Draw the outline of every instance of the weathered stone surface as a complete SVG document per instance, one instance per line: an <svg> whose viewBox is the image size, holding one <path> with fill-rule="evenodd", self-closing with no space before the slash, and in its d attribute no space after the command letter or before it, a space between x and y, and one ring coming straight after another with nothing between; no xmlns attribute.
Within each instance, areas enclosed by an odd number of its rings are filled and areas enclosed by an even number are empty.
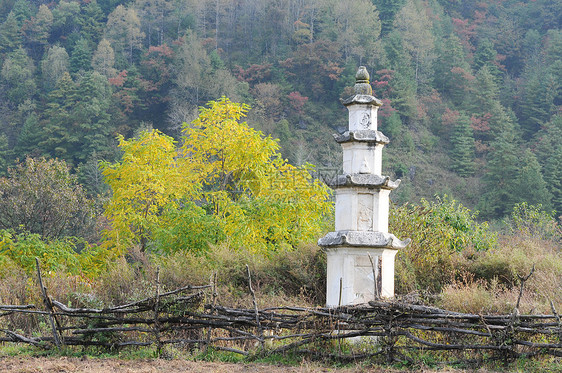
<svg viewBox="0 0 562 373"><path fill-rule="evenodd" d="M409 238L403 241L392 234L375 231L340 231L336 232L330 232L318 240L318 245L322 247L329 247L329 248L341 246L361 247L386 248L397 250L405 248L411 241Z"/></svg>
<svg viewBox="0 0 562 373"><path fill-rule="evenodd" d="M372 299L386 298L394 296L394 260L397 250L386 248L339 246L334 248L324 247L327 257L327 294L326 305L330 307L342 305L352 305L365 303Z"/></svg>
<svg viewBox="0 0 562 373"><path fill-rule="evenodd" d="M335 231L376 231L386 233L388 232L388 211L390 190L382 189L350 188L337 188L335 194Z"/></svg>
<svg viewBox="0 0 562 373"><path fill-rule="evenodd" d="M391 181L389 176L384 176L369 174L358 173L356 174L352 174L338 175L330 186L334 188L349 187L365 187L371 189L377 188L393 190L397 188L402 180Z"/></svg>
<svg viewBox="0 0 562 373"><path fill-rule="evenodd" d="M344 106L348 106L354 104L366 104L375 106L379 107L383 105L382 101L371 95L361 94L356 94L346 99L342 99L341 102Z"/></svg>
<svg viewBox="0 0 562 373"><path fill-rule="evenodd" d="M366 130L362 131L347 131L342 134L334 134L333 136L338 143L357 142L365 142L369 143L382 144L386 145L390 142L389 138L379 131Z"/></svg>
<svg viewBox="0 0 562 373"><path fill-rule="evenodd" d="M359 173L364 174L372 174L381 175L382 171L382 150L384 146L383 144L376 144L364 142L355 142L351 141L341 144L343 153L343 174L355 174Z"/></svg>
<svg viewBox="0 0 562 373"><path fill-rule="evenodd" d="M390 140L378 130L378 109L383 103L372 95L372 89L366 68L362 66L357 72L354 95L342 101L349 111L348 128L344 133L334 135L335 140L342 145L343 159L343 174L337 176L328 184L335 189L335 232L330 232L317 242L327 254L327 306L358 304L383 297L394 297L394 259L397 251L407 246L411 239L402 241L388 232L389 197L391 191L399 186L400 180L393 181L387 176L382 176L382 150Z"/></svg>

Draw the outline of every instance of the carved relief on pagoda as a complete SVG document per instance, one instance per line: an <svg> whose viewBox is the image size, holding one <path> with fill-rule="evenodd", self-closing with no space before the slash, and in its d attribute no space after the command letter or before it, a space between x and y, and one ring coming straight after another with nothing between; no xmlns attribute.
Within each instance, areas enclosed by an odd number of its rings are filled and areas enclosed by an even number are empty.
<svg viewBox="0 0 562 373"><path fill-rule="evenodd" d="M378 107L370 105L356 105L352 107L349 107L349 130L354 131L377 130L377 113Z"/></svg>
<svg viewBox="0 0 562 373"><path fill-rule="evenodd" d="M375 145L367 143L352 143L351 142L342 144L343 154L343 170L344 174L355 174L359 173L364 174L373 174L380 175L382 171L382 151L383 145L379 144Z"/></svg>

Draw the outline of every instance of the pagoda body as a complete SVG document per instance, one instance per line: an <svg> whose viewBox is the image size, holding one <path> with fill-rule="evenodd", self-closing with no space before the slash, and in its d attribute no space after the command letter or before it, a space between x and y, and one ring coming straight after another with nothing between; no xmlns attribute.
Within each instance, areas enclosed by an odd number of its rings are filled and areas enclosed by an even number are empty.
<svg viewBox="0 0 562 373"><path fill-rule="evenodd" d="M337 176L331 185L335 190L335 230L320 239L318 243L327 254L327 306L351 305L363 303L383 297L394 297L394 260L397 250L405 247L411 240L401 241L388 232L389 195L392 190L398 187L400 180L391 181L389 177L382 175L382 148L390 141L377 129L377 110L383 103L373 96L367 70L362 65L356 74L355 94L342 102L349 112L349 127L345 133L334 135L336 141L341 144L343 151L343 174Z"/></svg>

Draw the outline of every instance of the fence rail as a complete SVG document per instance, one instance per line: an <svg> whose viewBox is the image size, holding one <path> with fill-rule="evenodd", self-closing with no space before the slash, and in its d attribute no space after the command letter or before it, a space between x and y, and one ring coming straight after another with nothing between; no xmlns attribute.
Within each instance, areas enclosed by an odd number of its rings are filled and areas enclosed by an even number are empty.
<svg viewBox="0 0 562 373"><path fill-rule="evenodd" d="M379 358L388 362L405 361L415 362L431 353L441 361L472 362L478 363L492 359L507 362L519 357L551 356L555 359L562 357L562 320L552 303L552 315L520 315L516 308L512 314L492 315L460 313L431 307L394 301L374 301L362 305L332 308L277 307L258 309L248 270L248 277L255 306L251 309L239 309L217 305L216 285L212 284L201 286L186 286L172 291L160 293L159 279L154 296L126 304L104 308L73 308L49 297L38 270L38 277L44 302L41 308L34 305L0 305L0 342L26 343L42 348L55 348L66 345L97 346L114 349L130 346L156 346L158 353L162 353L171 344L184 348L205 350L211 348L246 355L285 353L304 354L311 357L328 358L341 361ZM9 329L10 319L16 315L36 320L42 318L50 329L41 328L44 335L29 335Z"/></svg>

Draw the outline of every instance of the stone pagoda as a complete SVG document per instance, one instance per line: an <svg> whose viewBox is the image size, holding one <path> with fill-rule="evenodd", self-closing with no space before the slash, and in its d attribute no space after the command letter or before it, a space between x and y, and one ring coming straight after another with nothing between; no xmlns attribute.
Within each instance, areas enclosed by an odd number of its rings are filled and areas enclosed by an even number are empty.
<svg viewBox="0 0 562 373"><path fill-rule="evenodd" d="M373 96L368 73L365 67L361 66L356 75L356 82L353 95L341 102L349 110L349 127L345 133L334 135L336 141L341 144L343 151L343 174L337 176L331 185L335 190L335 232L331 232L319 240L319 244L327 254L327 306L350 305L364 303L376 299L394 297L394 261L397 251L405 247L411 240L401 241L388 232L389 195L392 190L398 187L400 180L393 181L387 176L382 176L382 149L390 140L377 129L377 110L383 103Z"/></svg>

